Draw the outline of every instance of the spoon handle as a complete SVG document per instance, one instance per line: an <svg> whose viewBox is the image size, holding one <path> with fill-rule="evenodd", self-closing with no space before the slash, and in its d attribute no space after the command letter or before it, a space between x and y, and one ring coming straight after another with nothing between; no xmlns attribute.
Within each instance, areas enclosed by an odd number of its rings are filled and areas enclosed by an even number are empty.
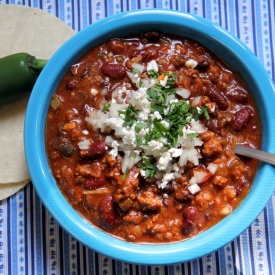
<svg viewBox="0 0 275 275"><path fill-rule="evenodd" d="M270 153L259 150L252 148L247 147L239 144L236 144L235 147L235 153L238 154L249 157L257 159L270 164L275 165L275 154Z"/></svg>

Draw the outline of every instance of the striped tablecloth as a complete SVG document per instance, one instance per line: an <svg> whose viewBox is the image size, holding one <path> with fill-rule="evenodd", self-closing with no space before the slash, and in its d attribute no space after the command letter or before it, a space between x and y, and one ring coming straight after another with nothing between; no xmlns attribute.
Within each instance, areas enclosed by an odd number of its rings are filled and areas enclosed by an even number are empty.
<svg viewBox="0 0 275 275"><path fill-rule="evenodd" d="M190 262L168 266L145 266L133 265L114 260L91 250L79 243L59 227L41 203L31 183L29 183L25 188L13 196L0 202L0 274L48 274L52 275L67 274L119 274L155 275L168 274L220 274L225 275L242 274L249 275L253 274L266 275L275 274L275 193L261 214L245 232L232 242L217 251L202 258ZM274 80L275 68L274 62L275 46L275 5L273 0L153 0L54 0L0 0L0 4L14 4L25 5L39 8L58 17L78 32L92 23L110 15L124 11L145 8L153 8L174 9L199 15L219 24L240 38L258 57Z"/></svg>

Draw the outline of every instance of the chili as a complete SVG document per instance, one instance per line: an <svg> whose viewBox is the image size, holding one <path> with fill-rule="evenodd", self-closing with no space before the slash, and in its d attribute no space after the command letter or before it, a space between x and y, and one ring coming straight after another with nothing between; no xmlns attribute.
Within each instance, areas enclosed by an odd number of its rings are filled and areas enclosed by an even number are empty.
<svg viewBox="0 0 275 275"><path fill-rule="evenodd" d="M257 169L258 161L251 159L237 156L234 152L235 143L241 143L259 149L261 142L261 123L256 104L249 90L237 74L219 58L203 46L190 39L151 31L127 37L112 39L96 46L79 59L66 73L53 96L55 104L49 107L46 128L46 143L48 159L53 174L61 191L76 210L94 225L115 236L133 242L161 243L179 241L189 238L211 227L228 215L237 207L248 193Z"/></svg>

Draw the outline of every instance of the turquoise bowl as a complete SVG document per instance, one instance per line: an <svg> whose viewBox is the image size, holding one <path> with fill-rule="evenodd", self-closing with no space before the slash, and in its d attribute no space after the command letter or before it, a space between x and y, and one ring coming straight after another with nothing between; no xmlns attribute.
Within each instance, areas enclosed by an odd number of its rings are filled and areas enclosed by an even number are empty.
<svg viewBox="0 0 275 275"><path fill-rule="evenodd" d="M126 242L110 235L96 228L74 210L61 193L51 173L48 163L45 148L45 121L50 100L60 80L70 66L87 51L99 43L114 37L137 33L143 30L156 30L166 33L170 33L194 39L222 58L227 63L239 74L251 90L259 108L263 132L262 149L271 152L275 152L275 115L274 111L275 99L275 89L271 79L264 68L256 57L246 45L226 30L219 26L198 16L169 10L147 9L117 14L99 21L82 30L65 43L51 58L39 77L32 92L27 109L24 134L26 158L32 181L38 195L46 208L63 229L86 246L95 251L117 260L131 263L147 265L166 265L189 261L204 256L218 249L238 237L257 217L264 208L271 196L275 188L275 168L261 162L249 193L237 209L231 214L210 229L189 240L175 243L155 245Z"/></svg>

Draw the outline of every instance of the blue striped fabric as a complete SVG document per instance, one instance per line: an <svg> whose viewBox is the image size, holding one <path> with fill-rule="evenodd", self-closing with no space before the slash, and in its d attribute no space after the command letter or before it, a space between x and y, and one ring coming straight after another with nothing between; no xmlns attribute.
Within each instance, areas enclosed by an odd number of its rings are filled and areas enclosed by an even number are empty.
<svg viewBox="0 0 275 275"><path fill-rule="evenodd" d="M251 274L264 275L275 274L275 193L273 195L265 209L247 230L235 240L217 251L204 257L191 262L166 266L145 266L133 265L113 260L86 248L61 229L41 203L30 182L25 188L13 196L0 202L0 274L10 275L15 274L47 274L51 275L66 274L70 275L83 274L146 275L178 274L186 275L209 274L234 275ZM240 38L258 57L272 78L275 79L275 67L274 62L275 42L275 5L273 0L153 0L49 0L0 0L0 4L11 4L26 5L39 8L58 17L74 29L78 31L103 18L124 11L145 8L159 8L180 10L201 16L219 24Z"/></svg>

